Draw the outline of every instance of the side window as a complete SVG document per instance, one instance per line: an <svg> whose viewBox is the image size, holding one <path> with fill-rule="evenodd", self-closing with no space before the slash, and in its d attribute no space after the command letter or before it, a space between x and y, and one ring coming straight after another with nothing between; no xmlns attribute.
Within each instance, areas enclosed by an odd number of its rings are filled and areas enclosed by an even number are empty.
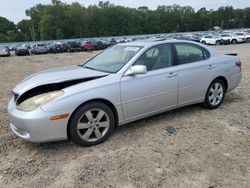
<svg viewBox="0 0 250 188"><path fill-rule="evenodd" d="M160 69L172 66L172 56L171 45L169 44L164 44L160 45L153 47L147 51L143 54L141 56L134 64L135 65L142 65L146 66L148 71Z"/></svg>
<svg viewBox="0 0 250 188"><path fill-rule="evenodd" d="M181 44L175 44L176 49L179 61L180 64L184 64L199 61L201 61L205 59L208 59L210 56L208 51L199 47L195 45L189 44L183 44L179 43Z"/></svg>
<svg viewBox="0 0 250 188"><path fill-rule="evenodd" d="M146 52L146 56L149 58L155 57L159 55L159 50L156 48L152 48Z"/></svg>
<svg viewBox="0 0 250 188"><path fill-rule="evenodd" d="M204 59L205 60L210 58L210 53L205 49L203 49L203 53Z"/></svg>

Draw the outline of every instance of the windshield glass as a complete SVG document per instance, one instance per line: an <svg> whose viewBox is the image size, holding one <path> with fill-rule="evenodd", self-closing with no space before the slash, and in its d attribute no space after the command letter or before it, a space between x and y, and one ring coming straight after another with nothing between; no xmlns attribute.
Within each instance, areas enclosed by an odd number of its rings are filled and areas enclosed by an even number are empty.
<svg viewBox="0 0 250 188"><path fill-rule="evenodd" d="M82 67L96 70L106 72L115 73L119 71L127 62L139 52L142 47L134 46L115 46L101 53L88 61L84 64L82 64Z"/></svg>

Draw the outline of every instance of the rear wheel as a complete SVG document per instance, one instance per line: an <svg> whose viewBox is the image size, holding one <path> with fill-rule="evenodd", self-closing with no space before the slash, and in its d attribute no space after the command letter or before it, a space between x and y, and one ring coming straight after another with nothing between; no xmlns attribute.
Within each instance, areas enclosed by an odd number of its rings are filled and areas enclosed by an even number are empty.
<svg viewBox="0 0 250 188"><path fill-rule="evenodd" d="M233 39L231 43L233 44L237 44L237 40Z"/></svg>
<svg viewBox="0 0 250 188"><path fill-rule="evenodd" d="M217 79L213 81L208 88L208 90L207 90L204 103L207 108L212 109L218 108L220 106L224 99L226 90L224 82L219 79Z"/></svg>
<svg viewBox="0 0 250 188"><path fill-rule="evenodd" d="M69 131L70 137L72 141L79 145L84 146L90 146L99 144L105 141L109 136L113 130L114 128L115 122L114 115L112 111L106 104L98 102L94 102L85 105L81 107L73 114L69 124Z"/></svg>
<svg viewBox="0 0 250 188"><path fill-rule="evenodd" d="M205 41L201 41L202 44L206 44L206 42Z"/></svg>
<svg viewBox="0 0 250 188"><path fill-rule="evenodd" d="M217 42L214 44L219 45L222 43L220 41L215 41Z"/></svg>
<svg viewBox="0 0 250 188"><path fill-rule="evenodd" d="M250 43L250 38L247 38L246 41L248 43Z"/></svg>

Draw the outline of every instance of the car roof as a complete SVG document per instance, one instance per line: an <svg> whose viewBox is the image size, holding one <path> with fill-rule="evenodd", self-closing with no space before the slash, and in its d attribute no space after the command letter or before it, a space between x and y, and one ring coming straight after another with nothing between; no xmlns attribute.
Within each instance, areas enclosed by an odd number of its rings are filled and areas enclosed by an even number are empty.
<svg viewBox="0 0 250 188"><path fill-rule="evenodd" d="M185 40L167 39L163 40L154 40L152 41L148 40L132 41L134 42L120 43L116 45L119 46L136 46L145 48L149 48L154 46L157 45L171 43L184 43L193 44L201 47L209 51L213 56L218 55L220 55L220 53L214 49L210 47L197 42Z"/></svg>
<svg viewBox="0 0 250 188"><path fill-rule="evenodd" d="M155 39L148 39L135 41L124 43L120 43L116 45L123 46L136 46L145 47L149 46L162 44L169 43L183 42L184 43L191 43L195 44L195 42L184 40L169 39L157 38Z"/></svg>

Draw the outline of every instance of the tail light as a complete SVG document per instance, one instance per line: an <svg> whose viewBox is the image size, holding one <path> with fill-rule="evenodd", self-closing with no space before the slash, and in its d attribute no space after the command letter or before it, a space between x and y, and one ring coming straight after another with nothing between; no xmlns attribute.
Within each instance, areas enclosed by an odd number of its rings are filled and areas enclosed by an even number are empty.
<svg viewBox="0 0 250 188"><path fill-rule="evenodd" d="M241 70L241 61L239 59L236 63L235 61L235 65L240 68L240 72Z"/></svg>

